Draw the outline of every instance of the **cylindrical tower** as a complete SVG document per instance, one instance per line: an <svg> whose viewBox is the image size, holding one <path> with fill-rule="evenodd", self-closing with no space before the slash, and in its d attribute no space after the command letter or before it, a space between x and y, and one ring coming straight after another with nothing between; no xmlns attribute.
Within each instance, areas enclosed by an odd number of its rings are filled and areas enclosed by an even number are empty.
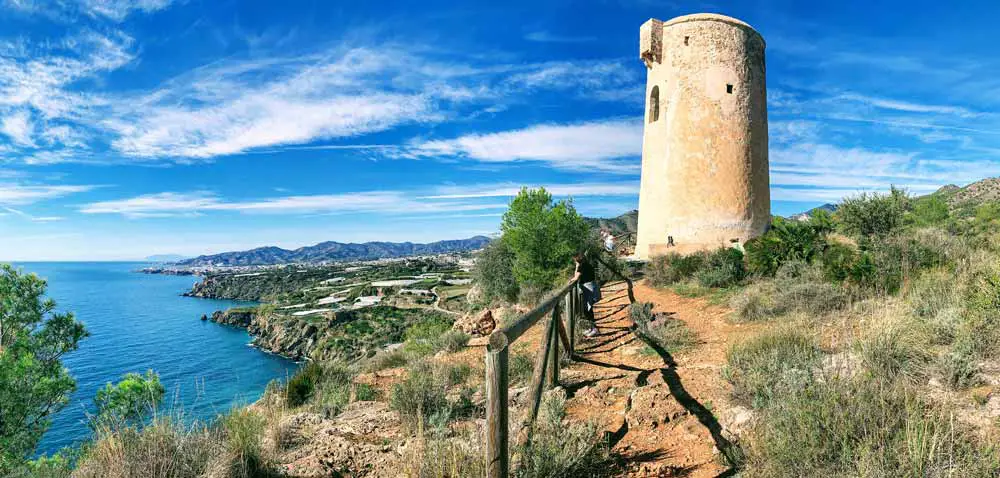
<svg viewBox="0 0 1000 478"><path fill-rule="evenodd" d="M716 14L695 14L676 18L667 22L651 19L640 28L640 55L647 68L646 109L643 140L641 182L636 253L641 259L674 251L683 253L742 243L765 232L770 222L770 207L764 41L758 32L740 20Z"/></svg>

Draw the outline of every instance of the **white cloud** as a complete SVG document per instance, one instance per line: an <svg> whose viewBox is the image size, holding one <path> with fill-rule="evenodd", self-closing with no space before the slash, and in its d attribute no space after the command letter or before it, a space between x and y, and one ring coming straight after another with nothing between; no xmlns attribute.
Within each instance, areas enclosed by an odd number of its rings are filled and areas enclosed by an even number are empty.
<svg viewBox="0 0 1000 478"><path fill-rule="evenodd" d="M4 0L3 5L10 9L26 13L43 15L55 19L67 21L76 21L81 14L96 18L104 18L117 22L123 21L132 13L138 11L150 13L167 8L174 0Z"/></svg>
<svg viewBox="0 0 1000 478"><path fill-rule="evenodd" d="M979 115L965 107L927 104L874 97L851 93L839 95L838 99L858 102L880 108L905 112L920 113L931 113L964 117L973 117Z"/></svg>
<svg viewBox="0 0 1000 478"><path fill-rule="evenodd" d="M0 122L0 132L6 135L16 144L20 146L34 146L33 135L34 137L34 127L28 111L18 110L5 115Z"/></svg>
<svg viewBox="0 0 1000 478"><path fill-rule="evenodd" d="M485 184L458 186L444 186L437 188L433 194L421 197L428 199L454 199L500 197L511 197L516 196L522 187L534 188L543 187L551 194L555 196L570 196L574 197L593 196L624 196L637 195L639 191L639 182L625 182L596 183L556 184L517 184L513 183Z"/></svg>
<svg viewBox="0 0 1000 478"><path fill-rule="evenodd" d="M85 214L119 214L132 218L178 216L220 211L272 214L295 213L338 214L355 213L418 214L470 211L497 210L506 208L506 204L445 201L430 201L413 198L410 194L398 191L371 191L365 192L338 194L289 196L269 198L252 201L226 201L213 194L203 192L183 193L168 192L144 195L127 199L98 202L84 205L79 209Z"/></svg>
<svg viewBox="0 0 1000 478"><path fill-rule="evenodd" d="M58 198L77 193L87 192L96 188L98 186L82 185L25 185L9 183L0 183L0 205L6 206L31 204L43 200Z"/></svg>
<svg viewBox="0 0 1000 478"><path fill-rule="evenodd" d="M467 158L485 162L539 161L559 169L579 171L595 171L632 174L639 171L642 142L642 125L639 121L627 119L608 120L570 124L548 124L532 126L524 129L486 134L472 134L449 140L435 140L416 142L403 154L414 157L452 157Z"/></svg>
<svg viewBox="0 0 1000 478"><path fill-rule="evenodd" d="M508 206L507 202L489 201L494 198L505 198L516 195L521 186L510 183L460 186L447 185L414 191L383 190L335 194L297 195L270 197L253 200L231 201L206 191L184 192L165 192L86 204L79 208L84 214L117 214L133 218L195 216L210 212L232 212L256 214L385 214L399 217L420 215L480 217L491 217L501 213ZM629 181L622 182L555 184L546 185L546 189L556 196L590 197L633 196L638 194L638 183ZM526 185L533 188L539 185Z"/></svg>

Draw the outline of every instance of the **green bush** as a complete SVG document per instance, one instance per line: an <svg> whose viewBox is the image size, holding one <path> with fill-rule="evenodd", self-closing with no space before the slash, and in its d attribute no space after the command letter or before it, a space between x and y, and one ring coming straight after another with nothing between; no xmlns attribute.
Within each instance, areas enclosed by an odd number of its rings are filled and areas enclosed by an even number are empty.
<svg viewBox="0 0 1000 478"><path fill-rule="evenodd" d="M459 352L465 348L471 338L471 336L459 330L451 329L442 334L437 341L439 349L451 353Z"/></svg>
<svg viewBox="0 0 1000 478"><path fill-rule="evenodd" d="M221 430L223 438L223 445L227 455L228 472L226 476L244 478L252 478L272 476L278 476L271 459L266 454L262 443L266 424L265 417L257 412L244 408L238 408L221 417L218 424Z"/></svg>
<svg viewBox="0 0 1000 478"><path fill-rule="evenodd" d="M875 326L856 342L858 355L864 368L877 379L886 382L892 382L898 379L914 381L927 375L929 365L932 358L929 351L929 339L925 336L917 325L900 319L885 319L875 322Z"/></svg>
<svg viewBox="0 0 1000 478"><path fill-rule="evenodd" d="M653 257L645 267L645 276L652 285L660 287L670 285L690 279L705 265L707 257L705 253L695 253L687 255L683 255L676 253L669 253L665 255Z"/></svg>
<svg viewBox="0 0 1000 478"><path fill-rule="evenodd" d="M598 434L597 426L591 422L579 423L566 423L565 400L564 396L558 393L547 393L543 399L530 444L520 446L515 450L519 465L513 475L520 478L534 478L618 476L606 447Z"/></svg>
<svg viewBox="0 0 1000 478"><path fill-rule="evenodd" d="M788 220L778 217L774 218L770 229L764 234L747 242L745 246L748 268L751 273L762 276L773 276L784 263L791 261L810 263L821 255L826 246L826 235L830 230L829 214L821 214L807 221Z"/></svg>
<svg viewBox="0 0 1000 478"><path fill-rule="evenodd" d="M339 414L350 401L353 384L354 374L345 363L334 361L323 364L322 373L314 383L314 391L310 400L325 416L331 418Z"/></svg>
<svg viewBox="0 0 1000 478"><path fill-rule="evenodd" d="M949 344L954 340L957 329L961 320L961 301L959 287L953 274L944 269L938 268L923 273L914 281L907 291L906 298L913 316L923 324L931 333L934 344Z"/></svg>
<svg viewBox="0 0 1000 478"><path fill-rule="evenodd" d="M842 286L824 281L823 272L818 265L808 265L802 262L794 261L784 264L775 275L774 280L762 280L742 289L730 299L729 304L734 312L733 317L738 321L749 322L770 319L794 312L801 312L814 316L821 316L834 311L843 309L850 301L847 292Z"/></svg>
<svg viewBox="0 0 1000 478"><path fill-rule="evenodd" d="M441 337L451 329L452 324L444 318L438 317L435 317L422 320L412 325L406 330L404 343L402 348L407 353L409 353L416 357L420 357L432 354L441 349Z"/></svg>
<svg viewBox="0 0 1000 478"><path fill-rule="evenodd" d="M165 393L165 389L161 383L157 374L150 370L144 375L133 373L126 374L122 381L114 385L109 383L103 388L98 390L94 399L97 412L91 425L93 427L103 424L114 426L136 425L149 415L163 400Z"/></svg>
<svg viewBox="0 0 1000 478"><path fill-rule="evenodd" d="M420 362L410 367L406 378L393 386L390 396L389 403L390 407L399 412L402 420L408 425L414 428L422 421L426 423L429 418L441 414L451 414L451 405L447 398L447 393L449 378L433 365L426 362Z"/></svg>
<svg viewBox="0 0 1000 478"><path fill-rule="evenodd" d="M743 253L737 249L731 248L720 248L709 255L705 265L697 274L699 284L705 287L721 288L733 286L741 282L746 276L746 271L743 260Z"/></svg>
<svg viewBox="0 0 1000 478"><path fill-rule="evenodd" d="M835 242L831 242L825 248L821 256L821 261L825 278L830 281L837 282L842 282L846 280L850 277L854 265L858 258L858 251L853 247L846 244Z"/></svg>
<svg viewBox="0 0 1000 478"><path fill-rule="evenodd" d="M862 238L879 237L886 237L898 231L904 223L904 215L908 207L909 199L905 191L893 187L889 194L865 193L844 199L838 206L835 217L842 231L849 235Z"/></svg>
<svg viewBox="0 0 1000 478"><path fill-rule="evenodd" d="M534 364L534 360L530 354L523 352L511 354L508 366L508 377L511 384L524 384L529 382L532 377Z"/></svg>
<svg viewBox="0 0 1000 478"><path fill-rule="evenodd" d="M222 449L218 433L213 433L198 422L187 425L180 419L161 416L142 428L132 427L114 428L100 427L96 430L94 441L84 449L73 473L73 477L84 478L133 477L189 477L206 476L212 462L218 459Z"/></svg>
<svg viewBox="0 0 1000 478"><path fill-rule="evenodd" d="M733 393L735 398L756 408L767 406L772 400L779 398L793 390L804 387L813 381L814 368L818 365L821 354L813 339L798 331L782 329L767 332L731 347L726 356L727 364L723 370L723 377L733 385Z"/></svg>
<svg viewBox="0 0 1000 478"><path fill-rule="evenodd" d="M950 217L949 207L946 201L942 197L935 195L914 199L912 202L912 208L906 217L910 223L920 226L940 226L946 224Z"/></svg>
<svg viewBox="0 0 1000 478"><path fill-rule="evenodd" d="M515 255L508 244L500 240L493 240L476 257L476 261L472 272L474 282L482 292L482 301L487 304L495 302L512 303L517 300L520 290L519 285L513 273Z"/></svg>
<svg viewBox="0 0 1000 478"><path fill-rule="evenodd" d="M286 395L287 405L292 408L300 406L306 403L312 396L316 388L317 383L322 380L323 370L322 366L318 363L314 362L310 362L298 369L294 375L289 380L286 386Z"/></svg>
<svg viewBox="0 0 1000 478"><path fill-rule="evenodd" d="M833 378L790 391L770 404L755 421L748 440L748 465L743 474L749 477L785 478L823 476L888 477L992 477L1000 473L997 447L981 441L951 418L947 412L922 402L917 394L898 384L890 384L863 376L852 379Z"/></svg>

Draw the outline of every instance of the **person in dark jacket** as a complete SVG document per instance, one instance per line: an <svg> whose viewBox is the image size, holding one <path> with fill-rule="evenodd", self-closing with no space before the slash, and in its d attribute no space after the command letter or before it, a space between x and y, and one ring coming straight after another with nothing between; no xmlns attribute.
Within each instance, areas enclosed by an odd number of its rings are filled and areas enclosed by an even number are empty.
<svg viewBox="0 0 1000 478"><path fill-rule="evenodd" d="M574 261L576 265L575 273L573 278L582 291L584 306L585 318L590 324L590 328L583 332L583 336L592 337L598 333L596 322L594 315L594 305L600 298L600 289L598 284L594 267L586 257L584 253L580 252L574 256Z"/></svg>

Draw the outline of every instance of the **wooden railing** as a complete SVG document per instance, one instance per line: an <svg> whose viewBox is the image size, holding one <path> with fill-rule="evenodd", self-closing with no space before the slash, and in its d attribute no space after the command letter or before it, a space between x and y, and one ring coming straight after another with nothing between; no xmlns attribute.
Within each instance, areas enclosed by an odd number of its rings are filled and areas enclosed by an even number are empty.
<svg viewBox="0 0 1000 478"><path fill-rule="evenodd" d="M575 356L575 321L583 312L583 296L575 281L570 281L551 294L536 307L513 322L493 332L489 337L485 357L486 366L487 478L507 478L509 471L509 419L508 398L509 378L508 373L509 351L512 344L540 320L545 319L545 327L540 345L535 358L532 379L528 392L530 408L520 434L520 442L530 444L532 429L538 413L544 391L558 386L560 366L560 342L566 356L572 360ZM635 302L631 280L598 256L598 261L626 283L630 304Z"/></svg>
<svg viewBox="0 0 1000 478"><path fill-rule="evenodd" d="M632 232L629 232L615 237L614 249L611 252L615 257L628 256L633 254L636 246L636 233Z"/></svg>

